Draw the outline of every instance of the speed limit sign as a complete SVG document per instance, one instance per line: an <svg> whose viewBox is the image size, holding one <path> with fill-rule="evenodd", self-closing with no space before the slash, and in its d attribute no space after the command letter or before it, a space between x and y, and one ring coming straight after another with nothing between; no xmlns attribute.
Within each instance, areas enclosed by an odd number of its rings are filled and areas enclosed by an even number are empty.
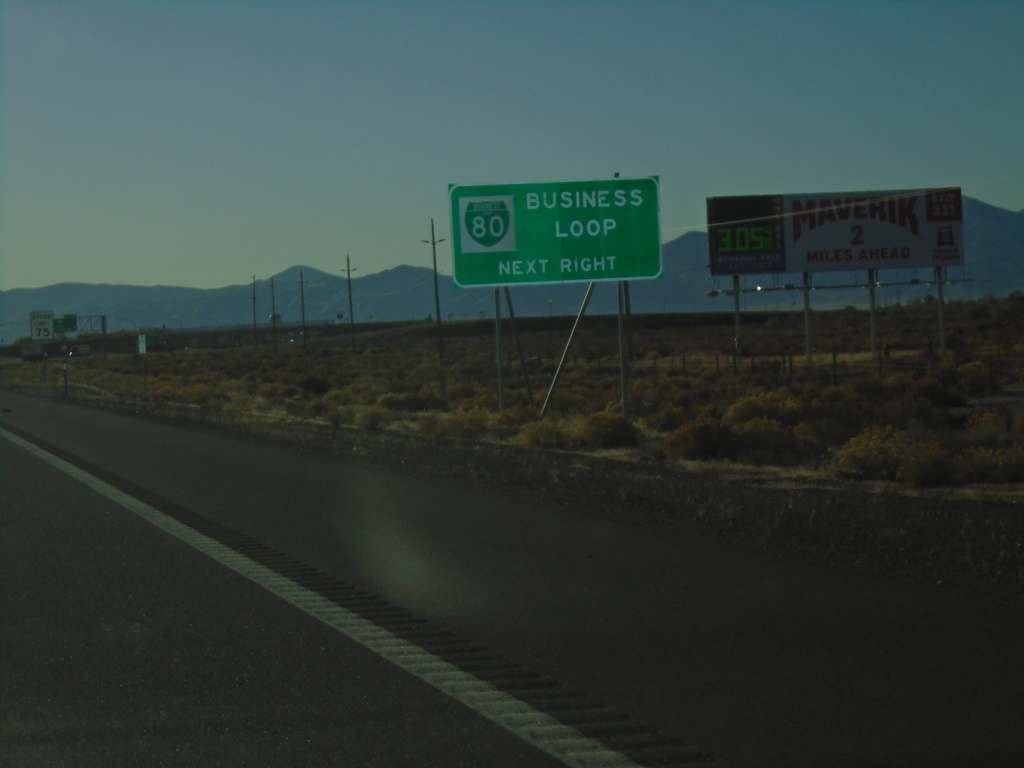
<svg viewBox="0 0 1024 768"><path fill-rule="evenodd" d="M30 320L31 338L47 340L53 338L53 319L54 315L53 311L35 311L30 313Z"/></svg>

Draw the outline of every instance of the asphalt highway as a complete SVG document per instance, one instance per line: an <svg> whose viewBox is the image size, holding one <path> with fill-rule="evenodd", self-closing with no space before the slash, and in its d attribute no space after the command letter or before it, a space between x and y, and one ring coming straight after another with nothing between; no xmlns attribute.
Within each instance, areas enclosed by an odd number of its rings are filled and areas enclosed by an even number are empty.
<svg viewBox="0 0 1024 768"><path fill-rule="evenodd" d="M666 765L698 760L738 766L1010 766L1024 763L1024 607L785 560L684 530L653 529L607 515L572 512L458 482L405 475L290 448L0 392L0 427L155 509L197 515L431 623L501 659L629 717L622 732L603 726L591 732L612 750L660 740ZM557 765L555 757L211 558L0 434L0 479L3 497L0 548L0 686L0 765L70 765ZM540 711L555 699L537 698Z"/></svg>

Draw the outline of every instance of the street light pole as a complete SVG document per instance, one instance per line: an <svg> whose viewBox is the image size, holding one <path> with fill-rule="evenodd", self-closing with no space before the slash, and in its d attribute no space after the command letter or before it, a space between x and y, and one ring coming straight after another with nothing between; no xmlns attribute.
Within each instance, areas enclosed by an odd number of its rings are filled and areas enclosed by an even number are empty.
<svg viewBox="0 0 1024 768"><path fill-rule="evenodd" d="M353 354L356 352L354 330L354 319L352 293L351 282L351 271L349 254L346 254L346 265L348 296L349 309L350 327L351 346Z"/></svg>
<svg viewBox="0 0 1024 768"><path fill-rule="evenodd" d="M421 241L432 245L433 266L433 273L435 308L435 314L437 334L437 345L439 357L443 354L443 342L439 298L438 277L436 251L436 245L446 240L443 238L439 240L435 239L434 219L431 217L431 239Z"/></svg>
<svg viewBox="0 0 1024 768"><path fill-rule="evenodd" d="M304 354L307 350L307 346L306 339L307 335L306 328L306 320L304 296L304 285L303 272L300 270L300 278L299 282L300 288L301 315L302 325L302 332L303 348Z"/></svg>
<svg viewBox="0 0 1024 768"><path fill-rule="evenodd" d="M253 331L253 339L254 351L258 345L257 336L256 291L256 278L254 274L253 278L252 289L252 309Z"/></svg>
<svg viewBox="0 0 1024 768"><path fill-rule="evenodd" d="M274 278L270 277L270 285L272 301L272 313L271 317L272 325L272 329L273 349L276 354L277 350L277 320L275 295Z"/></svg>

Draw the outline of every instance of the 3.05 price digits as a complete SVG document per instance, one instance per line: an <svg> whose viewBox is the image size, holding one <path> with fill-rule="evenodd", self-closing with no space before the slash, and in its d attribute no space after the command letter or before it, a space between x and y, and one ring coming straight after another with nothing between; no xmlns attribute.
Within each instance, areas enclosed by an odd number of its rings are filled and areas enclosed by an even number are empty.
<svg viewBox="0 0 1024 768"><path fill-rule="evenodd" d="M757 226L718 226L716 236L717 240L716 247L717 253L752 252L770 251L774 250L773 227L769 226L759 225Z"/></svg>

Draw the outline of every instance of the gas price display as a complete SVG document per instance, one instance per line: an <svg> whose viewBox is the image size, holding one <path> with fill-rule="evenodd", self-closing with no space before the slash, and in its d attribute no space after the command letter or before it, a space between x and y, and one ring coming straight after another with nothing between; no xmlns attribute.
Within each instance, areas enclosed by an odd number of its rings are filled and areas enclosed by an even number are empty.
<svg viewBox="0 0 1024 768"><path fill-rule="evenodd" d="M720 197L706 199L711 275L852 270L907 269L963 266L964 246L961 191L957 186L905 190Z"/></svg>
<svg viewBox="0 0 1024 768"><path fill-rule="evenodd" d="M774 195L708 198L707 207L711 274L732 274L780 272L785 270L785 250L783 220L783 197Z"/></svg>

